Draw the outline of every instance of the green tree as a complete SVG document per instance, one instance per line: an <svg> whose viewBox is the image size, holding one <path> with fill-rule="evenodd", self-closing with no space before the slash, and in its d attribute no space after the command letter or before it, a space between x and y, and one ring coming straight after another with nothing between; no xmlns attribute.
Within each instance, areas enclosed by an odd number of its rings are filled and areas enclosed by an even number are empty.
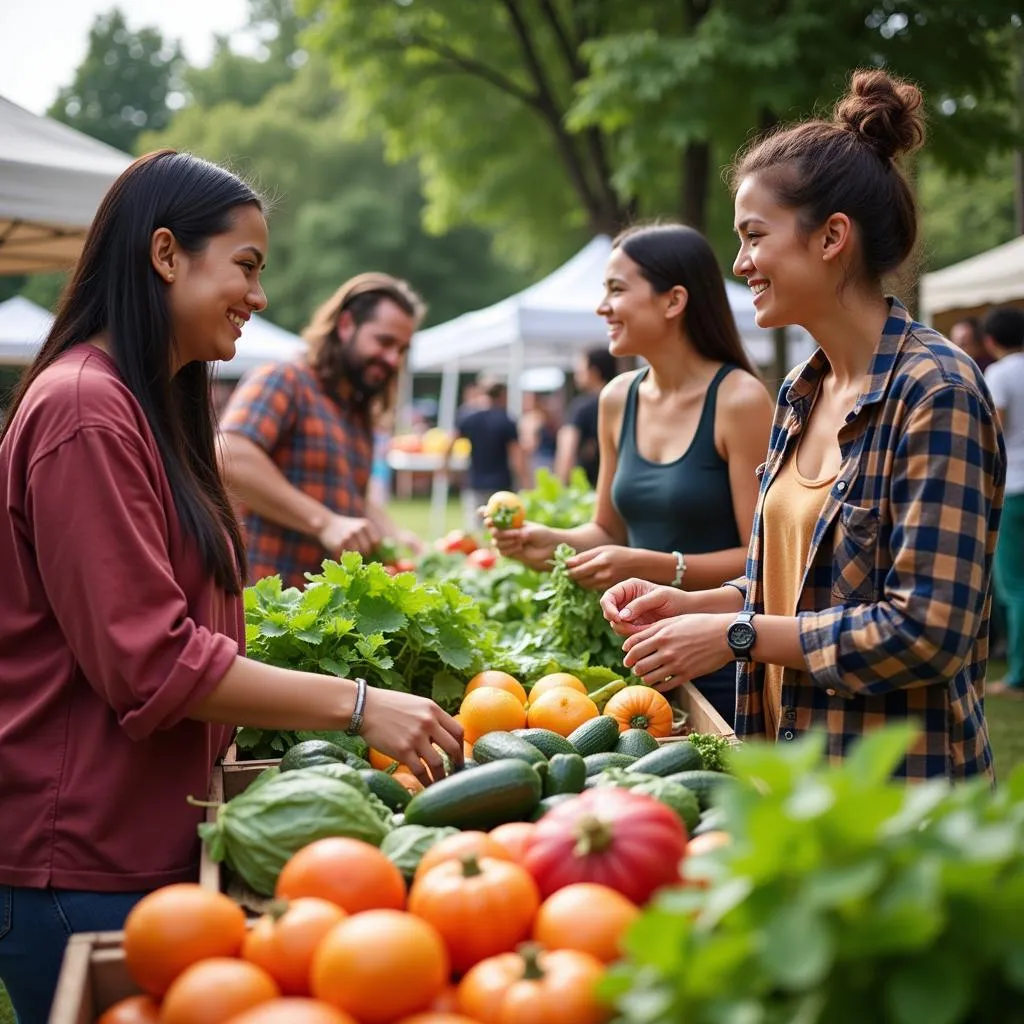
<svg viewBox="0 0 1024 1024"><path fill-rule="evenodd" d="M168 145L188 150L234 168L269 193L271 244L265 283L270 302L267 317L289 329L301 329L316 305L345 279L363 270L378 269L407 277L423 294L430 306L430 322L437 322L500 298L527 283L523 276L501 265L490 254L490 238L478 229L462 227L440 236L429 235L422 227L423 200L417 168L409 163L386 165L377 141L352 142L344 130L345 96L333 85L324 61L312 59L299 69L292 80L274 88L257 105L244 109L238 101L207 108L192 104L180 112L165 132L144 136L145 147Z"/></svg>
<svg viewBox="0 0 1024 1024"><path fill-rule="evenodd" d="M352 130L383 133L389 158L417 158L424 176L428 222L436 227L469 222L494 228L503 247L522 259L551 260L576 243L581 233L613 230L631 216L675 215L717 235L725 223L729 199L716 174L752 129L765 128L835 99L853 67L885 65L922 83L931 104L935 155L949 168L976 168L992 146L1010 146L1012 85L1006 32L1019 28L1019 0L892 0L686 0L639 0L629 5L596 0L420 0L381 4L374 0L301 0L300 9L318 15L309 43L329 56L346 90Z"/></svg>
<svg viewBox="0 0 1024 1024"><path fill-rule="evenodd" d="M61 89L47 115L126 152L133 152L136 140L144 130L158 131L167 126L172 113L169 101L179 100L184 59L178 44L169 45L158 30L149 27L131 33L119 8L96 18L90 31L88 51L71 84Z"/></svg>

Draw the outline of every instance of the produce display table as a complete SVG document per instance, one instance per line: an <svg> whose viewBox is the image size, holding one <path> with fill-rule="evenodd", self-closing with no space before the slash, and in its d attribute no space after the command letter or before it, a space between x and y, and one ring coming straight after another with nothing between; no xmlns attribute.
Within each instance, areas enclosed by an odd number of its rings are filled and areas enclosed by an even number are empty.
<svg viewBox="0 0 1024 1024"><path fill-rule="evenodd" d="M71 936L64 957L54 1000L49 1018L49 1024L92 1024L113 1004L124 998L142 993L128 975L122 946L123 932L82 933Z"/></svg>

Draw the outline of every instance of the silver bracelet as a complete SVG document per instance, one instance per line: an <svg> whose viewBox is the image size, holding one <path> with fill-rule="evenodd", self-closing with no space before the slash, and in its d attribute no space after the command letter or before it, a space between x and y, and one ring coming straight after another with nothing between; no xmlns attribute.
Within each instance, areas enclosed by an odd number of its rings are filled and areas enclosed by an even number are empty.
<svg viewBox="0 0 1024 1024"><path fill-rule="evenodd" d="M346 734L350 736L357 736L361 732L367 692L367 683L365 679L361 677L356 677L355 681L357 688L354 710L351 717L349 726L346 730Z"/></svg>
<svg viewBox="0 0 1024 1024"><path fill-rule="evenodd" d="M685 557L680 551L672 551L676 561L675 570L675 574L671 584L672 587L681 588L686 569L686 564Z"/></svg>

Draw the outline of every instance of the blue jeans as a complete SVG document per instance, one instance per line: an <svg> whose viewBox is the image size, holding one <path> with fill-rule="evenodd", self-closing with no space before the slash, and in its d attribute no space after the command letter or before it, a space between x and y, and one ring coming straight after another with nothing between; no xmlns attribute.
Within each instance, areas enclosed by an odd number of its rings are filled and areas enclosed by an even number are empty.
<svg viewBox="0 0 1024 1024"><path fill-rule="evenodd" d="M18 1024L46 1024L56 986L64 950L69 936L75 932L121 930L128 913L145 892L112 893L0 886L0 977L12 1001Z"/></svg>

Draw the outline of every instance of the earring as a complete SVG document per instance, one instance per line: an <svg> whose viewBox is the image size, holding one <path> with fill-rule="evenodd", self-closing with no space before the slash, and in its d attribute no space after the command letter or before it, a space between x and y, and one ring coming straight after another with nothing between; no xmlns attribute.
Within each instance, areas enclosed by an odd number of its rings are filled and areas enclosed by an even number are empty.
<svg viewBox="0 0 1024 1024"><path fill-rule="evenodd" d="M171 274L168 274L166 279L168 284L175 280L175 276L172 272Z"/></svg>

